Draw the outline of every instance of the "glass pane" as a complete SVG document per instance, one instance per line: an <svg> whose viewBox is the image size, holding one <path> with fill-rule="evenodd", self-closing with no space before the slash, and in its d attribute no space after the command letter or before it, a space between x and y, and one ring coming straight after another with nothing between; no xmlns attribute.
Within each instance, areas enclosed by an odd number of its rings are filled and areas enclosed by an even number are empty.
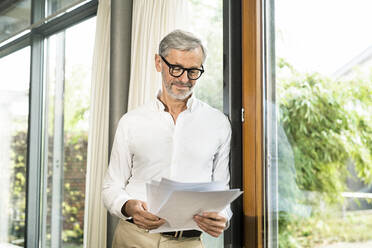
<svg viewBox="0 0 372 248"><path fill-rule="evenodd" d="M195 90L195 94L198 98L223 112L223 21L222 0L208 0L204 1L190 0L190 23L189 27L191 32L195 33L199 37L200 37L207 50L207 58L204 64L205 73L198 79ZM205 233L202 236L203 243L206 248L219 248L224 246L223 234L219 238L215 238Z"/></svg>
<svg viewBox="0 0 372 248"><path fill-rule="evenodd" d="M0 2L0 42L4 41L16 33L29 26L31 22L31 0L25 0L17 1L5 0Z"/></svg>
<svg viewBox="0 0 372 248"><path fill-rule="evenodd" d="M207 58L204 65L205 73L198 80L195 91L195 95L200 99L206 102L212 106L222 111L223 109L223 23L222 0L208 0L204 1L190 0L190 31L194 33L201 38L207 50Z"/></svg>
<svg viewBox="0 0 372 248"><path fill-rule="evenodd" d="M47 43L46 79L47 89L47 127L45 131L45 156L43 204L42 247L82 247L83 242L85 184L88 129L89 121L90 81L95 29L95 18L84 22L48 38Z"/></svg>
<svg viewBox="0 0 372 248"><path fill-rule="evenodd" d="M268 99L267 108L273 112L268 117L268 158L273 166L269 170L271 217L279 222L271 221L271 231L272 247L276 247L275 241L278 237L278 247L360 248L372 247L372 73L372 33L365 30L370 30L372 2L367 0L275 0L275 33L271 33L275 38L275 59L276 68L270 68L275 74L275 80L270 82L268 92L272 93L272 97ZM274 231L278 225L278 233Z"/></svg>
<svg viewBox="0 0 372 248"><path fill-rule="evenodd" d="M74 5L75 4L82 2L84 0L48 0L46 1L47 5L47 9L46 7L47 12L47 16L49 16L67 7L70 7Z"/></svg>
<svg viewBox="0 0 372 248"><path fill-rule="evenodd" d="M28 131L29 98L30 56L30 48L28 47L0 59L0 74L1 76L0 89L0 180L0 246L15 245L15 247L24 247L25 228L26 184L27 135Z"/></svg>

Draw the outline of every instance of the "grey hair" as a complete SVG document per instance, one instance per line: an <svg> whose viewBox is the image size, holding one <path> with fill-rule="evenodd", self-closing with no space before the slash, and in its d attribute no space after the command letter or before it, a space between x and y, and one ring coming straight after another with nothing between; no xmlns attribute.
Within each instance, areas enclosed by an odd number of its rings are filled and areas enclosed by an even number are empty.
<svg viewBox="0 0 372 248"><path fill-rule="evenodd" d="M168 54L170 49L174 49L184 51L189 51L200 47L203 53L202 63L203 61L203 64L205 60L207 55L206 54L206 50L202 43L200 39L198 38L193 34L192 33L181 30L175 30L165 36L161 41L159 45L159 49L158 53L165 58Z"/></svg>

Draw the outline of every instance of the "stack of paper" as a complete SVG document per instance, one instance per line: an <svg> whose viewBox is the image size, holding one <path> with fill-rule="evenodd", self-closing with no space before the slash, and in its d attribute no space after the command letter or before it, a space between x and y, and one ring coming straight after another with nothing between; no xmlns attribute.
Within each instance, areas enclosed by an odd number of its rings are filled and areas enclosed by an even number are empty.
<svg viewBox="0 0 372 248"><path fill-rule="evenodd" d="M160 182L154 181L146 185L147 189L147 202L149 207L149 211L157 216L166 220L166 223L160 227L151 231L152 233L161 232L188 230L193 229L200 230L193 218L194 215L204 212L220 212L225 208L243 192L237 189L224 190L224 184L220 182L196 183L182 183L163 178Z"/></svg>

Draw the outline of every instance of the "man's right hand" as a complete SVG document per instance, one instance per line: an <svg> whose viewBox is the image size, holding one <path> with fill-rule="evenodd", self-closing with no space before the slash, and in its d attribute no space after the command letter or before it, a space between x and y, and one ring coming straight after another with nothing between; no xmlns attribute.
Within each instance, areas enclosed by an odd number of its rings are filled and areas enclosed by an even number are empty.
<svg viewBox="0 0 372 248"><path fill-rule="evenodd" d="M159 227L165 223L165 220L158 217L148 212L148 208L146 202L145 202L138 200L129 200L123 205L122 210L122 212L125 216L134 218L133 219L133 221L138 227L149 230L158 228Z"/></svg>

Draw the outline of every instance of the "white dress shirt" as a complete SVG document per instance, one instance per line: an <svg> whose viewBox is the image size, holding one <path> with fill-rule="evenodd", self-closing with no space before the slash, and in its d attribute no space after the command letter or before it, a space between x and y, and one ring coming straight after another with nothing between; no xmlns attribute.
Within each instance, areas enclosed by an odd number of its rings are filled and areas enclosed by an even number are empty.
<svg viewBox="0 0 372 248"><path fill-rule="evenodd" d="M110 213L123 219L127 219L121 212L121 208L128 199L135 199L146 201L146 184L152 180L159 180L163 177L182 182L198 182L223 181L229 189L229 158L231 134L231 127L227 118L224 114L192 96L187 103L187 109L180 113L175 123L170 113L165 111L163 103L157 99L125 114L119 122L112 149L109 166L104 179L102 191L104 204ZM220 213L228 219L232 217L231 208L227 208Z"/></svg>

